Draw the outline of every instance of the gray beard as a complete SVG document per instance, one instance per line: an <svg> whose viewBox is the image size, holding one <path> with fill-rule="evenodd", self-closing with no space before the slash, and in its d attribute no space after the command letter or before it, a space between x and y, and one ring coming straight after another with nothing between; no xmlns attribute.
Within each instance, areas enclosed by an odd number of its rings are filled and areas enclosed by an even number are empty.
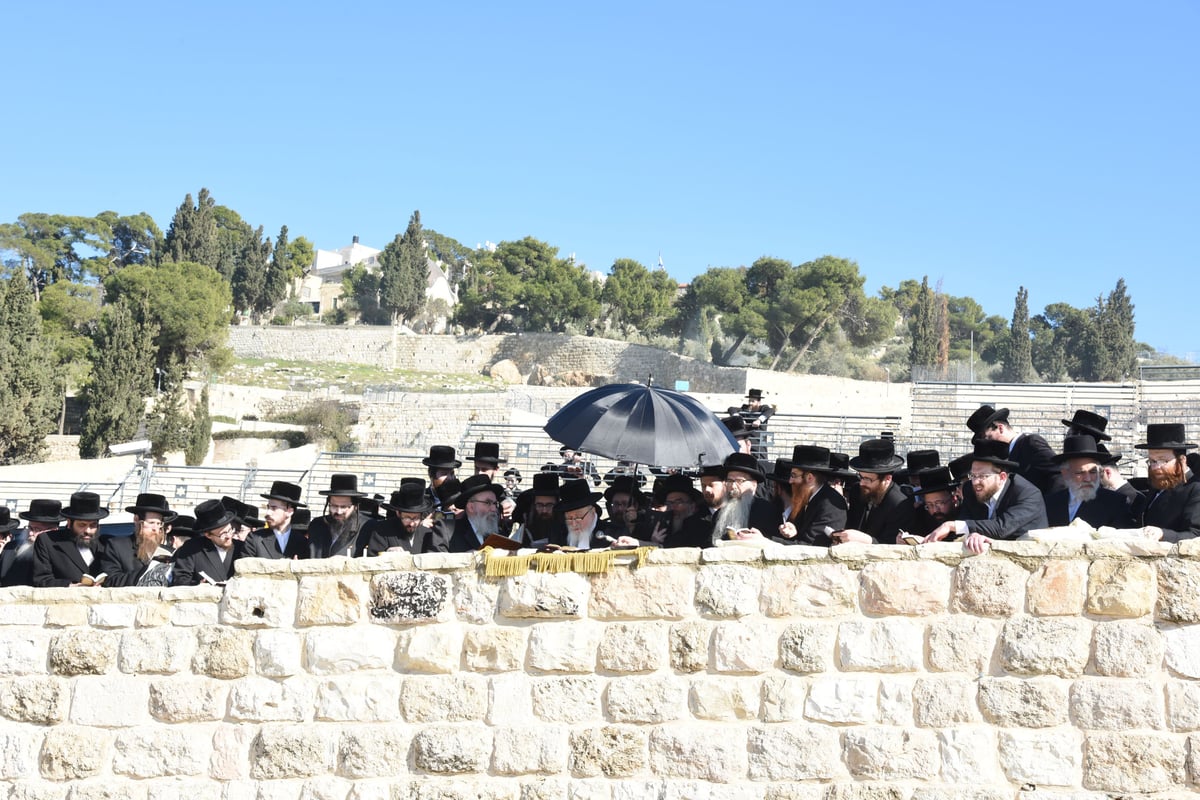
<svg viewBox="0 0 1200 800"><path fill-rule="evenodd" d="M495 515L484 513L486 514L474 515L468 514L468 519L474 531L478 536L486 538L487 536L498 533L498 521Z"/></svg>
<svg viewBox="0 0 1200 800"><path fill-rule="evenodd" d="M357 537L358 530L357 525L357 514L343 520L328 518L328 524L331 535L331 554L342 552L346 547L350 546Z"/></svg>
<svg viewBox="0 0 1200 800"><path fill-rule="evenodd" d="M713 530L713 538L714 542L724 537L726 528L742 529L748 526L750 512L755 496L753 492L745 492L736 499L727 496L724 503L714 519ZM770 531L761 532L766 536L770 535Z"/></svg>
<svg viewBox="0 0 1200 800"><path fill-rule="evenodd" d="M1070 496L1073 501L1082 502L1088 502L1095 498L1097 491L1097 487L1094 485L1085 488L1070 487Z"/></svg>

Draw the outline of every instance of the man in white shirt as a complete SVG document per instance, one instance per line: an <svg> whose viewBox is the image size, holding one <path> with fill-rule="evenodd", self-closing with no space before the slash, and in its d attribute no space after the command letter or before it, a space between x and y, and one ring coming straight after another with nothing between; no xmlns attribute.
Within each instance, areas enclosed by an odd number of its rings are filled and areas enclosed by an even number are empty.
<svg viewBox="0 0 1200 800"><path fill-rule="evenodd" d="M252 557L274 559L302 559L310 557L307 537L297 531L292 531L292 522L295 509L308 507L300 501L302 490L298 485L283 481L276 481L272 484L270 492L260 495L268 501L264 516L269 528L252 532L245 540L243 552L244 557Z"/></svg>

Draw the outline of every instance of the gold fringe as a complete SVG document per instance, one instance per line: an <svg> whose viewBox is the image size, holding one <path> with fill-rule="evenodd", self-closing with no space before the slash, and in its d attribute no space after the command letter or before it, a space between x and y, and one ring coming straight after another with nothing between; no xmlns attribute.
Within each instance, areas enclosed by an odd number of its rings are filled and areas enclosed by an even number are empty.
<svg viewBox="0 0 1200 800"><path fill-rule="evenodd" d="M498 555L489 547L480 551L485 564L485 576L490 577L512 577L526 574L532 564L538 573L556 573L573 572L583 574L598 574L610 572L618 555L631 554L636 555L636 568L642 568L654 547L639 547L632 551L620 551L608 550L528 554L524 555Z"/></svg>

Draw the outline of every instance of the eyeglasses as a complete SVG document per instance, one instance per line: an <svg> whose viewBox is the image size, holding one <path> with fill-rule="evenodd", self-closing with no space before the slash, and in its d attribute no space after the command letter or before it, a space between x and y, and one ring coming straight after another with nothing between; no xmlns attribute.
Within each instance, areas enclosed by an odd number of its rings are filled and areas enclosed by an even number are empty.
<svg viewBox="0 0 1200 800"><path fill-rule="evenodd" d="M489 508L497 507L500 504L494 500L479 500L471 499L468 504L472 504Z"/></svg>
<svg viewBox="0 0 1200 800"><path fill-rule="evenodd" d="M1150 468L1159 468L1168 466L1173 464L1176 462L1176 458L1166 460L1154 459L1148 459L1147 463Z"/></svg>
<svg viewBox="0 0 1200 800"><path fill-rule="evenodd" d="M1086 470L1074 471L1071 474L1076 478L1081 480L1090 478L1093 479L1097 479L1100 473L1099 467Z"/></svg>
<svg viewBox="0 0 1200 800"><path fill-rule="evenodd" d="M755 482L753 478L742 477L732 478L728 477L723 480L727 484L735 485L739 486L748 483Z"/></svg>
<svg viewBox="0 0 1200 800"><path fill-rule="evenodd" d="M688 505L692 503L692 501L688 499L684 498L669 500L666 501L666 505L673 507L683 507Z"/></svg>
<svg viewBox="0 0 1200 800"><path fill-rule="evenodd" d="M971 473L966 476L971 482L981 482L986 480L991 477L1001 474L997 472L989 472L987 473Z"/></svg>
<svg viewBox="0 0 1200 800"><path fill-rule="evenodd" d="M572 516L564 514L564 519L568 524L573 523L577 524L586 521L592 512L592 508L588 507L582 514Z"/></svg>
<svg viewBox="0 0 1200 800"><path fill-rule="evenodd" d="M544 503L534 503L533 506L536 510L545 511L551 511L554 509L555 503L551 502L546 502Z"/></svg>
<svg viewBox="0 0 1200 800"><path fill-rule="evenodd" d="M937 500L925 499L924 504L927 508L934 509L944 509L952 507L953 503L953 499Z"/></svg>

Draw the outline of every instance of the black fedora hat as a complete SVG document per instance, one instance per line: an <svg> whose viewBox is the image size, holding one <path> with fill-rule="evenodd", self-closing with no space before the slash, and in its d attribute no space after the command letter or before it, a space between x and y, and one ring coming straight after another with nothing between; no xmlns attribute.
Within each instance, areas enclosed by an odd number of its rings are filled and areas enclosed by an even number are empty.
<svg viewBox="0 0 1200 800"><path fill-rule="evenodd" d="M681 473L664 476L661 486L663 496L665 501L666 496L672 493L684 493L697 505L704 505L704 496L695 486L692 479Z"/></svg>
<svg viewBox="0 0 1200 800"><path fill-rule="evenodd" d="M170 535L188 538L192 537L196 535L195 526L195 518L190 515L176 515L170 524L171 528Z"/></svg>
<svg viewBox="0 0 1200 800"><path fill-rule="evenodd" d="M559 499L555 507L555 511L564 512L574 510L590 505L595 505L602 497L601 493L591 491L591 485L587 479L572 479L564 482L559 491Z"/></svg>
<svg viewBox="0 0 1200 800"><path fill-rule="evenodd" d="M1107 418L1099 414L1083 409L1077 409L1071 420L1061 419L1062 424L1093 436L1098 441L1109 441L1113 438L1105 432L1108 422Z"/></svg>
<svg viewBox="0 0 1200 800"><path fill-rule="evenodd" d="M1118 451L1110 451L1103 443L1097 443L1097 451L1101 453L1105 456L1101 461L1102 465L1109 466L1116 465L1121 461L1123 454Z"/></svg>
<svg viewBox="0 0 1200 800"><path fill-rule="evenodd" d="M907 452L906 461L907 468L910 474L919 475L924 471L932 469L941 466L939 450L933 449L918 449Z"/></svg>
<svg viewBox="0 0 1200 800"><path fill-rule="evenodd" d="M1194 449L1196 445L1187 441L1185 425L1177 423L1155 423L1147 425L1146 442L1134 446L1138 449L1160 449L1183 450Z"/></svg>
<svg viewBox="0 0 1200 800"><path fill-rule="evenodd" d="M954 459L949 462L948 467L952 475L956 481L961 481L965 479L970 470L973 457L973 453L968 453Z"/></svg>
<svg viewBox="0 0 1200 800"><path fill-rule="evenodd" d="M10 509L6 506L0 506L0 533L8 533L15 529L19 526L19 521L11 516Z"/></svg>
<svg viewBox="0 0 1200 800"><path fill-rule="evenodd" d="M887 438L876 439L868 439L860 443L858 456L849 459L848 466L858 472L867 472L877 474L891 474L905 465L905 460L895 454L894 440Z"/></svg>
<svg viewBox="0 0 1200 800"><path fill-rule="evenodd" d="M203 501L194 508L195 521L193 527L194 532L202 535L225 526L237 520L237 515L226 507L220 500L212 499Z"/></svg>
<svg viewBox="0 0 1200 800"><path fill-rule="evenodd" d="M560 475L556 472L538 472L533 475L532 480L532 485L529 490L532 496L552 496L557 498L560 488Z"/></svg>
<svg viewBox="0 0 1200 800"><path fill-rule="evenodd" d="M48 523L61 522L64 518L61 513L62 503L57 500L39 498L31 501L28 510L17 515L23 520Z"/></svg>
<svg viewBox="0 0 1200 800"><path fill-rule="evenodd" d="M761 400L763 396L763 390L756 388L750 388L746 396L749 399L756 399Z"/></svg>
<svg viewBox="0 0 1200 800"><path fill-rule="evenodd" d="M432 508L432 503L425 489L425 482L419 478L417 482L402 482L399 489L391 493L390 502L381 502L380 507L396 513L428 513Z"/></svg>
<svg viewBox="0 0 1200 800"><path fill-rule="evenodd" d="M765 475L766 480L778 483L790 483L790 473L792 466L790 460L779 458L775 460L773 470Z"/></svg>
<svg viewBox="0 0 1200 800"><path fill-rule="evenodd" d="M354 498L359 498L366 497L366 495L358 491L357 482L357 475L348 473L335 473L330 475L330 488L327 490L319 490L317 493L325 496L338 496Z"/></svg>
<svg viewBox="0 0 1200 800"><path fill-rule="evenodd" d="M239 524L254 529L263 527L263 523L259 518L259 507L247 504L229 496L223 496L221 500L222 505L236 515Z"/></svg>
<svg viewBox="0 0 1200 800"><path fill-rule="evenodd" d="M755 433L745 425L745 420L740 416L729 416L721 419L721 423L725 426L731 435L736 440L741 440L751 438Z"/></svg>
<svg viewBox="0 0 1200 800"><path fill-rule="evenodd" d="M167 500L164 495L148 493L139 493L134 504L125 508L126 512L139 516L149 512L157 513L166 519L176 514L170 508Z"/></svg>
<svg viewBox="0 0 1200 800"><path fill-rule="evenodd" d="M844 481L856 481L858 478L858 473L849 468L850 458L848 454L834 451L830 453L830 464L832 468L830 474L836 478L840 478Z"/></svg>
<svg viewBox="0 0 1200 800"><path fill-rule="evenodd" d="M460 508L465 508L466 503L476 495L485 492L493 492L498 502L505 496L505 491L503 486L492 482L487 475L479 474L468 477L461 482L454 504Z"/></svg>
<svg viewBox="0 0 1200 800"><path fill-rule="evenodd" d="M758 482L765 480L764 474L760 467L757 459L751 454L736 452L727 455L722 464L722 476L727 479L730 472L741 472L748 475Z"/></svg>
<svg viewBox="0 0 1200 800"><path fill-rule="evenodd" d="M303 509L297 509L293 516L291 524L292 529L299 531L305 532L309 529L312 511L304 507Z"/></svg>
<svg viewBox="0 0 1200 800"><path fill-rule="evenodd" d="M109 511L101 507L99 495L92 492L82 491L71 494L70 504L62 509L62 516L69 520L79 520L94 521L102 519L109 515Z"/></svg>
<svg viewBox="0 0 1200 800"><path fill-rule="evenodd" d="M436 469L457 469L462 466L462 462L456 458L456 452L454 447L443 445L434 445L430 447L428 456L422 459L422 462L425 466Z"/></svg>
<svg viewBox="0 0 1200 800"><path fill-rule="evenodd" d="M1052 460L1056 463L1061 463L1076 458L1089 458L1101 463L1106 462L1110 454L1100 450L1094 437L1088 434L1082 434L1064 437L1062 452L1053 456Z"/></svg>
<svg viewBox="0 0 1200 800"><path fill-rule="evenodd" d="M920 487L913 490L914 494L921 495L943 491L951 491L960 485L960 481L954 479L949 466L940 466L931 469L922 475L922 483Z"/></svg>
<svg viewBox="0 0 1200 800"><path fill-rule="evenodd" d="M476 442L472 459L475 462L480 462L497 466L502 463L507 463L506 459L500 457L499 452L499 444L495 442Z"/></svg>
<svg viewBox="0 0 1200 800"><path fill-rule="evenodd" d="M971 414L966 423L967 427L975 433L980 436L996 421L1008 422L1009 408L1003 408L997 409L990 405L984 404Z"/></svg>
<svg viewBox="0 0 1200 800"><path fill-rule="evenodd" d="M302 490L300 486L296 484L284 481L273 481L269 492L261 494L260 497L267 499L271 499L286 503L295 508L305 508L308 506L300 501ZM198 513L196 518L200 519Z"/></svg>
<svg viewBox="0 0 1200 800"><path fill-rule="evenodd" d="M831 463L831 454L829 449L823 446L807 445L795 445L790 462L790 469L796 469L808 472L831 473L836 470Z"/></svg>
<svg viewBox="0 0 1200 800"><path fill-rule="evenodd" d="M1018 468L1019 464L1009 458L1009 445L1005 442L985 440L975 444L974 449L970 457L972 462L980 461L989 463L996 467L1010 472Z"/></svg>
<svg viewBox="0 0 1200 800"><path fill-rule="evenodd" d="M641 493L641 485L644 480L644 476L638 475L638 481L631 475L621 475L614 478L610 485L604 490L603 497L609 503L614 495L620 493L632 495L636 495Z"/></svg>
<svg viewBox="0 0 1200 800"><path fill-rule="evenodd" d="M457 504L461 483L458 479L450 478L445 480L432 490L444 510L452 505L461 508Z"/></svg>

